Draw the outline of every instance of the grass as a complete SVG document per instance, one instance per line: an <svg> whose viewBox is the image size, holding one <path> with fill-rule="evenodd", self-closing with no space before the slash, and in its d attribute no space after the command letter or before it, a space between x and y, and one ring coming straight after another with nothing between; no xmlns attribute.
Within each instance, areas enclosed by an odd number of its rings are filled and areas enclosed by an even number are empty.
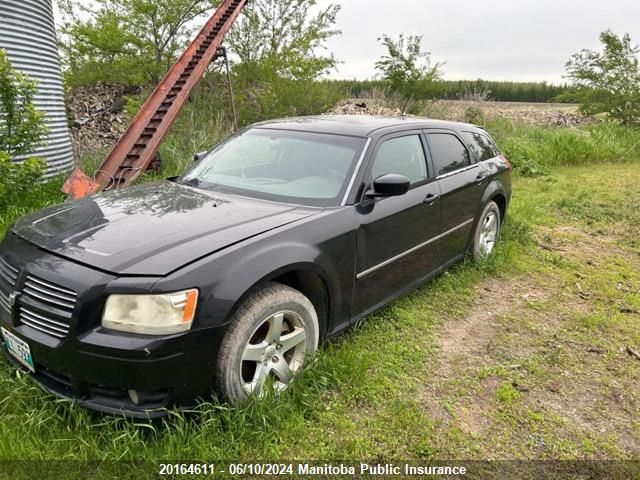
<svg viewBox="0 0 640 480"><path fill-rule="evenodd" d="M57 204L63 202L65 197L60 191L60 189L63 183L62 179L55 179L49 183L33 185L31 192L23 197L22 202L18 204L9 205L5 210L0 212L0 241L3 237L8 227L17 219L34 211L48 206Z"/></svg>
<svg viewBox="0 0 640 480"><path fill-rule="evenodd" d="M232 409L213 400L188 414L173 412L164 421L149 423L95 415L43 393L28 377L0 363L0 459L77 460L151 462L192 459L207 460L341 459L353 460L516 459L637 459L640 455L640 363L624 352L625 345L640 348L640 172L637 152L612 163L602 153L619 151L603 147L603 151L568 162L569 150L548 161L548 175L515 179L513 202L501 243L494 257L480 264L463 263L374 315L323 349L312 364L284 395ZM591 138L595 133L518 130L513 134L539 145L534 158L543 158L548 136ZM3 227L25 211L60 199L52 190L19 209L1 215ZM608 144L630 146L637 133L620 133L622 139L609 139ZM66 478L85 477L87 471L68 472ZM499 137L499 143L509 145L509 137Z"/></svg>

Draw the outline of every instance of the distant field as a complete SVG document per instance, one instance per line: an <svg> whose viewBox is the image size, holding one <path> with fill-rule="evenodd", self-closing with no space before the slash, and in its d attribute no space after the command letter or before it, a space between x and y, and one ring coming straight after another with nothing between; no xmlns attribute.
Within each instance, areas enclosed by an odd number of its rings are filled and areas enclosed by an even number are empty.
<svg viewBox="0 0 640 480"><path fill-rule="evenodd" d="M434 118L483 124L498 119L504 119L527 125L575 127L594 122L594 120L581 114L578 104L505 102L485 101L453 100L439 100L411 106L408 111L414 113L418 110L418 115ZM403 102L386 98L350 99L340 103L334 113L350 113L381 115L398 115L402 112L397 106ZM345 110L340 106L346 103L352 107ZM357 108L353 111L356 105L366 105L366 108Z"/></svg>
<svg viewBox="0 0 640 480"><path fill-rule="evenodd" d="M435 102L432 108L441 108L448 112L457 119L464 120L469 109L476 109L483 113L487 120L492 120L498 118L503 118L535 125L556 125L567 126L562 124L562 121L569 122L568 126L574 126L585 123L586 119L579 111L579 106L574 104L540 103L496 102L452 101L443 100Z"/></svg>
<svg viewBox="0 0 640 480"><path fill-rule="evenodd" d="M548 111L559 111L575 113L578 112L579 104L561 103L545 103L523 102L508 102L486 101L445 100L438 100L437 102L445 104L467 104L477 106L486 106L486 107L509 111L525 111L533 109L533 110Z"/></svg>

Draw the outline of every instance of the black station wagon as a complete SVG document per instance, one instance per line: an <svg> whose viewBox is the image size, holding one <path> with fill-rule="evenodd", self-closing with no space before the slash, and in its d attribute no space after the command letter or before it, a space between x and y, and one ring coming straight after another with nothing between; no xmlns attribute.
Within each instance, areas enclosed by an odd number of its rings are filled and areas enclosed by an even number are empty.
<svg viewBox="0 0 640 480"><path fill-rule="evenodd" d="M36 381L48 391L96 411L140 417L161 416L169 407L188 408L216 393L236 405L252 394L261 395L268 384L277 390L285 388L319 344L470 254L476 258L492 254L511 195L511 167L485 130L472 125L416 118L323 116L280 120L257 124L236 133L208 153L197 155L196 163L181 177L101 194L49 208L16 221L0 245L0 324L6 357L18 367L29 370Z"/></svg>

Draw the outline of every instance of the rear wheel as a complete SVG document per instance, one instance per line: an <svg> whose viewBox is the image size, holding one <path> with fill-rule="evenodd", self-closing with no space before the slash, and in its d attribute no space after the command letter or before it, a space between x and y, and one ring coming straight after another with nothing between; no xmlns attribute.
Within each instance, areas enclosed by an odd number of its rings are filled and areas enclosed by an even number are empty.
<svg viewBox="0 0 640 480"><path fill-rule="evenodd" d="M217 360L215 381L217 390L232 404L240 404L251 395L262 396L270 383L276 391L283 391L302 368L307 358L318 349L319 331L318 317L312 304L302 293L285 285L274 283L269 283L248 297L236 313L223 340Z"/></svg>
<svg viewBox="0 0 640 480"><path fill-rule="evenodd" d="M501 216L499 206L491 200L485 207L477 224L474 236L474 241L472 254L474 259L481 259L490 256L493 252L499 238L501 223Z"/></svg>

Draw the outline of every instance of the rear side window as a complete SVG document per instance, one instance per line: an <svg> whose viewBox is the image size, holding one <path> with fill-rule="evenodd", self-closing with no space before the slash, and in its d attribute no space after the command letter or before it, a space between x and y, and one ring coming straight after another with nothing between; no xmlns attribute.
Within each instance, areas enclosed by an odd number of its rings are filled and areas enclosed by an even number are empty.
<svg viewBox="0 0 640 480"><path fill-rule="evenodd" d="M429 135L431 151L436 172L436 176L441 176L471 165L470 156L464 144L455 136L451 134L441 133L434 133Z"/></svg>
<svg viewBox="0 0 640 480"><path fill-rule="evenodd" d="M500 153L494 142L486 135L478 133L467 132L463 132L463 136L469 147L480 161L488 160L496 157L500 155Z"/></svg>
<svg viewBox="0 0 640 480"><path fill-rule="evenodd" d="M409 178L412 184L420 182L424 180L428 177L426 159L421 140L419 135L410 135L385 141L380 147L377 154L372 167L372 176L374 180L384 175L391 174L398 174Z"/></svg>

